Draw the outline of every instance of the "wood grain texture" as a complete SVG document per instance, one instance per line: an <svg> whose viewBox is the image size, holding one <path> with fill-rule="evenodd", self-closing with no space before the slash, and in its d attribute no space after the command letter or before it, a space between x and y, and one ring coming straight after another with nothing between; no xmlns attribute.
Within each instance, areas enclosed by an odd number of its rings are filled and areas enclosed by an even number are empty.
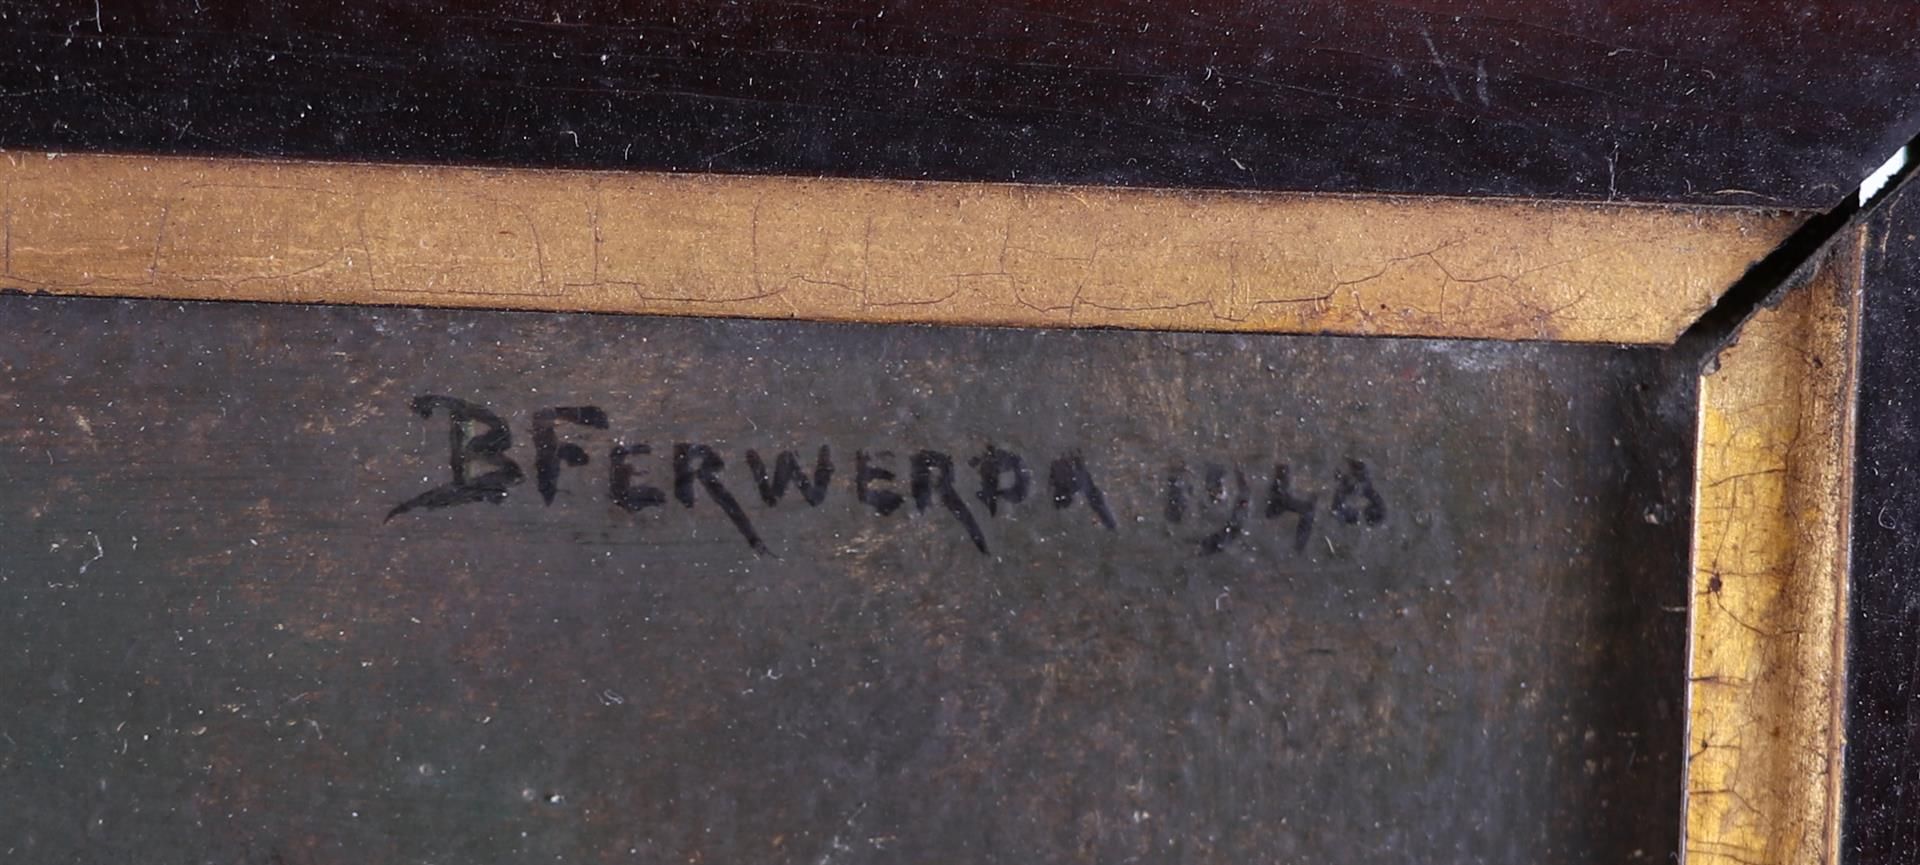
<svg viewBox="0 0 1920 865"><path fill-rule="evenodd" d="M1021 186L334 165L144 157L65 156L14 152L0 166L5 212L5 287L60 294L265 301L392 304L886 322L1284 332L1658 344L1668 342L1797 224L1795 213L1740 209L1182 192Z"/></svg>
<svg viewBox="0 0 1920 865"><path fill-rule="evenodd" d="M1859 259L1857 241L1836 253L1809 283L1794 289L1781 305L1751 318L1701 385L1693 592L1691 607L1690 720L1687 771L1687 853L1694 865L1777 865L1836 861L1842 731L1836 720L1844 694L1840 649L1844 640Z"/></svg>

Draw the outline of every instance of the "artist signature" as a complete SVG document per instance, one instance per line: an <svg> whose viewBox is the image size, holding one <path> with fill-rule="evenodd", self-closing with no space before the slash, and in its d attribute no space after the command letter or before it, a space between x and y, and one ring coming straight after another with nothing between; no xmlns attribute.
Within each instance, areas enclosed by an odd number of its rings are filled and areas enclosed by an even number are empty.
<svg viewBox="0 0 1920 865"><path fill-rule="evenodd" d="M651 443L614 441L604 455L606 495L611 503L631 513L664 506L671 500L691 509L703 497L719 510L756 554L773 555L735 489L744 490L769 510L781 506L792 493L809 508L826 505L836 476L843 476L854 505L887 516L910 503L916 511L945 510L983 555L990 549L976 506L990 519L1040 493L1056 509L1084 508L1091 524L1113 533L1120 529L1090 460L1081 450L1070 450L1039 463L990 443L961 462L944 450L855 450L851 474L838 470L832 450L825 444L809 455L785 449L769 457L746 448L732 474L746 482L735 488L723 475L731 464L716 448L698 442L676 442L657 453ZM1294 489L1289 464L1279 461L1265 477L1256 479L1237 466L1206 463L1194 470L1179 462L1168 469L1159 495L1167 523L1184 523L1201 510L1224 514L1221 524L1194 540L1200 555L1217 554L1252 531L1257 521L1291 520L1294 551L1305 551L1321 513L1350 525L1378 526L1387 520L1387 504L1365 461L1349 457L1335 470L1332 489L1304 494ZM411 511L482 502L500 503L527 478L520 462L507 454L514 442L508 423L486 406L449 396L425 395L413 399L412 410L421 417L447 416L450 480L394 506L385 517L388 521ZM562 437L563 426L604 430L611 424L605 411L593 405L536 409L530 419L535 487L545 504L553 504L562 470L588 468L595 460L583 446Z"/></svg>

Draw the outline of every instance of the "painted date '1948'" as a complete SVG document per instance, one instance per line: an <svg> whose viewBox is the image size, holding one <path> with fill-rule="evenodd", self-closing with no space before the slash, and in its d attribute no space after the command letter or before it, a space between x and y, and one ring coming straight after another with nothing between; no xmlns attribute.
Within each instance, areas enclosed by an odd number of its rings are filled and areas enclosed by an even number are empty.
<svg viewBox="0 0 1920 865"><path fill-rule="evenodd" d="M1019 454L989 444L962 464L950 453L928 449L913 451L902 464L891 450L856 450L849 484L854 502L883 517L911 502L917 512L937 506L950 514L981 554L990 550L979 516L960 487L966 485L989 519L1024 501L1041 483L1056 510L1084 506L1092 523L1114 532L1119 527L1088 459L1078 449L1032 465ZM1167 472L1161 493L1166 521L1180 524L1201 510L1226 512L1221 525L1194 540L1200 555L1217 554L1250 532L1250 520L1293 518L1292 545L1296 552L1305 550L1320 512L1347 524L1375 526L1387 521L1387 505L1364 461L1348 457L1336 471L1334 485L1323 506L1320 493L1302 494L1293 490L1288 463L1277 462L1262 491L1241 468L1209 463L1195 471L1177 463ZM721 477L729 462L710 445L680 441L656 456L651 444L614 442L605 456L608 501L631 513L666 505L670 499L690 509L704 496L720 510L756 554L772 555L739 498ZM519 461L507 455L514 442L507 422L485 406L448 396L422 395L411 402L415 413L426 419L444 413L449 421L450 481L414 496L389 510L387 520L418 509L435 509L476 502L500 502L527 477ZM821 445L808 462L790 449L768 458L751 448L742 455L751 494L767 508L778 507L791 491L812 508L824 504L837 470L830 447ZM561 425L605 430L610 426L607 414L595 405L537 409L531 417L535 487L546 504L554 502L562 469L587 467L593 460L584 447L563 439ZM643 466L648 457L666 462L661 486L645 482Z"/></svg>

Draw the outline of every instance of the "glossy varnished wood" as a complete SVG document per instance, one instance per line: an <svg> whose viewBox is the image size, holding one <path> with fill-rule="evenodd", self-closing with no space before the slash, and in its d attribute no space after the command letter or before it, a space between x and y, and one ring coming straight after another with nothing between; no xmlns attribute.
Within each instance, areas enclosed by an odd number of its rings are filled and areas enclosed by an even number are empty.
<svg viewBox="0 0 1920 865"><path fill-rule="evenodd" d="M1852 865L1895 865L1911 861L1920 846L1920 570L1915 553L1920 547L1920 384L1920 346L1914 338L1920 327L1920 188L1908 183L1874 218L1865 248L1863 332L1849 623L1847 650L1846 783L1843 861Z"/></svg>
<svg viewBox="0 0 1920 865"><path fill-rule="evenodd" d="M0 145L354 159L935 179L1730 203L1826 209L1920 127L1920 70L1910 8L1859 0L1746 0L1742 2L1447 0L1340 2L1103 0L1094 3L829 0L809 3L337 2L314 0L14 0L0 5Z"/></svg>

